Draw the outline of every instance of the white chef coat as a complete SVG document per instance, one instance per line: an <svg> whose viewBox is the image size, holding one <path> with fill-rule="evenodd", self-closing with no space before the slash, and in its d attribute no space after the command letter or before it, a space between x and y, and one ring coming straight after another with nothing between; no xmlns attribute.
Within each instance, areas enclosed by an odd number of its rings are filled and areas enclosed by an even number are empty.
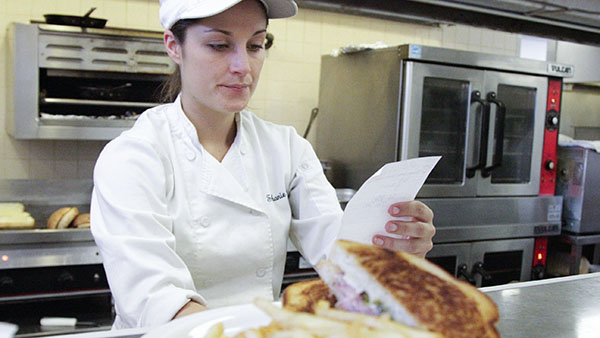
<svg viewBox="0 0 600 338"><path fill-rule="evenodd" d="M91 229L101 254L117 312L114 328L154 326L169 321L182 306L191 299L211 308L250 302L257 296L275 300L279 295L283 276L288 236L308 262L314 264L327 254L339 230L342 212L334 190L325 177L320 163L309 142L298 135L293 128L265 122L247 110L236 114L237 132L234 142L220 163L202 147L198 140L195 128L183 112L179 97L174 103L158 106L143 113L132 128L110 142L100 154L94 172L94 186L91 205Z"/></svg>

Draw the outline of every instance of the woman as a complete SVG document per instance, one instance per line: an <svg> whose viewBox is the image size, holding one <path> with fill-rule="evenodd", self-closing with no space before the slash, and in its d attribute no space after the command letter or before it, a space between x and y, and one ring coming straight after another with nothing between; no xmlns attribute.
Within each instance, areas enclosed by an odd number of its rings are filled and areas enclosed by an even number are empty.
<svg viewBox="0 0 600 338"><path fill-rule="evenodd" d="M288 237L310 263L315 264L327 254L339 229L342 212L333 189L326 179L312 147L290 127L279 126L259 119L245 108L256 86L265 55L264 43L268 18L289 17L297 12L296 4L291 0L197 0L193 1L161 0L160 20L165 28L164 41L167 52L180 69L180 93L174 102L148 110L139 118L134 127L109 143L100 155L95 169L91 213L92 231L101 253L117 311L115 328L158 325L174 318L213 307L250 302L258 296L273 300L279 295L283 275ZM412 222L390 222L384 226L391 233L411 236L403 240L379 235L373 239L374 244L424 255L430 248L434 230L431 210L418 201L389 206L392 215L414 217Z"/></svg>

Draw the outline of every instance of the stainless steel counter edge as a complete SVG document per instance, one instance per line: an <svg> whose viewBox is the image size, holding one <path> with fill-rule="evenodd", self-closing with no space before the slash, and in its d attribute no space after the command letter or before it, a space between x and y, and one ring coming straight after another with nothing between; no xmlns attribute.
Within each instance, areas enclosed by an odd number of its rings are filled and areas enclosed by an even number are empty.
<svg viewBox="0 0 600 338"><path fill-rule="evenodd" d="M561 277L546 279L539 280L505 284L501 285L494 286L484 287L479 288L479 290L485 293L489 293L497 291L501 291L509 289L516 289L552 284L573 281L581 280L591 278L595 278L600 277L600 272L595 272L597 273L592 273L576 275Z"/></svg>
<svg viewBox="0 0 600 338"><path fill-rule="evenodd" d="M498 328L503 338L510 337L548 337L557 335L547 335L548 331L560 334L553 326L538 327L533 319L543 319L551 322L555 326L562 325L564 321L572 321L562 330L570 330L571 336L587 332L592 332L600 327L600 322L588 320L584 318L571 318L590 310L589 306L595 306L600 298L600 293L592 292L594 297L589 296L575 299L578 303L578 308L569 307L570 302L564 302L563 297L573 297L574 293L596 291L598 290L585 290L584 283L597 283L600 279L600 273L593 273L526 282L513 283L504 285L480 288L481 291L487 293L498 305L500 312L500 321ZM111 331L104 331L67 335L51 336L55 338L138 338L147 333L149 329L140 328ZM530 312L531 305L543 308L556 316L540 318L543 314L539 312ZM518 295L518 291L523 291L523 297L516 297L517 307L508 308L516 304L514 298L512 302L508 300L504 303L498 300L505 300L504 296L507 291L512 296ZM547 292L546 288L561 288L569 292ZM560 303L560 306L554 306L548 302ZM532 296L537 298L535 302L530 301ZM515 317L517 322L520 318L523 323L515 322ZM539 298L543 291L543 299ZM558 316L562 318L554 318Z"/></svg>

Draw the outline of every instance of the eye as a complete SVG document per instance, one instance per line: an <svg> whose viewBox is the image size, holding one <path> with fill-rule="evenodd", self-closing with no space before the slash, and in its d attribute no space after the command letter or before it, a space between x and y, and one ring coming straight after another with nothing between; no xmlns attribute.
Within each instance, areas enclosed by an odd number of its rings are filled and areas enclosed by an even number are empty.
<svg viewBox="0 0 600 338"><path fill-rule="evenodd" d="M248 48L249 50L254 51L258 51L264 48L265 47L261 44L250 44Z"/></svg>
<svg viewBox="0 0 600 338"><path fill-rule="evenodd" d="M228 49L229 45L227 44L208 44L208 46L216 51L223 51L227 49Z"/></svg>

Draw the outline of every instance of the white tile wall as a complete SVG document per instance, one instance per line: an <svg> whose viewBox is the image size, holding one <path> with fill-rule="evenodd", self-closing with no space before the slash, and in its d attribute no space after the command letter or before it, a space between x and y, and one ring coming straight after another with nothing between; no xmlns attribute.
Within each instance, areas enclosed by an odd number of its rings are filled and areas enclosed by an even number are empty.
<svg viewBox="0 0 600 338"><path fill-rule="evenodd" d="M311 10L301 9L298 15L292 19L270 21L269 30L275 37L274 47L269 50L259 85L249 107L262 117L277 123L292 125L302 134L307 125L311 109L318 106L320 56L340 47L352 44L373 43L380 41L391 45L407 43L415 43L476 51L483 51L506 55L517 55L517 36L513 34L457 25L445 25L433 27ZM17 141L8 136L5 130L6 92L12 80L7 78L7 61L6 52L0 52L0 157L0 179L33 178L91 178L95 161L105 142L93 141ZM43 14L53 13L83 15L90 7L97 7L92 16L107 18L109 26L156 30L162 30L158 18L158 0L0 0L0 46L7 47L6 29L10 22L28 22L32 19L43 20ZM314 132L310 133L309 140L313 140Z"/></svg>

